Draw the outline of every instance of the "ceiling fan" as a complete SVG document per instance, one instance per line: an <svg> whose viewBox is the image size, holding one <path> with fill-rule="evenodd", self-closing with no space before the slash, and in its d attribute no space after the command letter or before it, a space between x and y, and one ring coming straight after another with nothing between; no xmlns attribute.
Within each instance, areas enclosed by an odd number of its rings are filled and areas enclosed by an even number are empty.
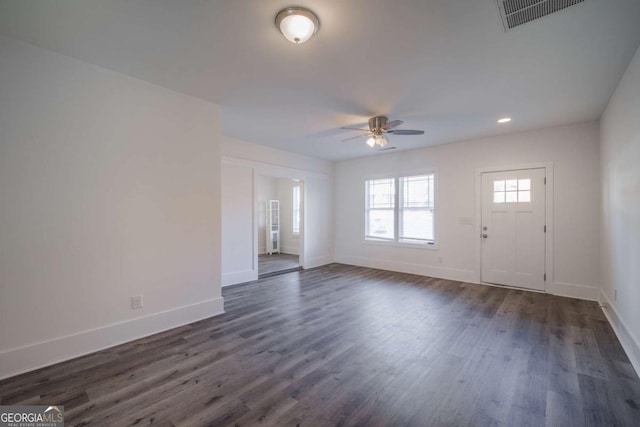
<svg viewBox="0 0 640 427"><path fill-rule="evenodd" d="M385 135L387 134L402 135L421 135L425 133L423 130L393 129L403 124L403 121L399 120L388 121L387 116L376 116L368 119L369 129L364 128L342 127L342 129L364 131L364 134L342 140L342 142L364 137L368 137L366 143L371 147L376 147L383 148L389 143Z"/></svg>

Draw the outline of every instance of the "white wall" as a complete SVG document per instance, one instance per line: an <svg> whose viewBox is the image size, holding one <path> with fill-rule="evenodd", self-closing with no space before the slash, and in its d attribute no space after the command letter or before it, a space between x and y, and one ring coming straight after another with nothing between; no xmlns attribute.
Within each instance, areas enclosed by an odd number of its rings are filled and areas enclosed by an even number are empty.
<svg viewBox="0 0 640 427"><path fill-rule="evenodd" d="M252 219L247 218L237 206L229 205L223 200L223 243L222 250L224 255L229 240L225 237L226 230L247 229L254 228L254 234L252 239L245 235L236 244L244 249L232 263L223 258L222 267L222 286L258 279L257 258L258 232L256 214L257 214L256 177L262 175L278 178L298 179L304 182L304 209L302 222L305 231L299 251L303 268L309 268L333 262L333 179L333 168L330 162L287 152L223 136L221 145L222 157L222 177L223 195L233 193L244 200L241 206L247 206L253 202ZM242 174L245 178L239 180L237 174Z"/></svg>
<svg viewBox="0 0 640 427"><path fill-rule="evenodd" d="M555 200L553 218L555 228L553 244L553 271L547 271L547 291L593 299L597 299L599 283L599 237L597 232L599 219L598 205L599 195L599 129L597 121L534 131L481 139L340 162L335 165L335 259L339 262L475 282L480 281L478 241L480 232L479 225L475 224L478 169L494 167L507 167L536 163L553 162ZM413 172L423 170L436 170L436 228L437 250L381 246L364 242L364 179L388 173ZM460 218L473 218L474 225L461 224Z"/></svg>
<svg viewBox="0 0 640 427"><path fill-rule="evenodd" d="M602 221L602 280L603 290L602 299L611 308L604 311L609 315L623 344L637 371L640 372L640 291L640 105L640 48L635 55L611 100L601 120Z"/></svg>
<svg viewBox="0 0 640 427"><path fill-rule="evenodd" d="M0 376L4 377L220 313L223 309L220 284L220 196L219 109L215 105L23 43L0 36L0 244ZM132 311L130 297L144 295L144 308Z"/></svg>
<svg viewBox="0 0 640 427"><path fill-rule="evenodd" d="M254 232L253 227L247 225L253 223L254 219L253 207L254 203L253 196L256 185L254 181L255 177L251 168L242 165L222 163L221 172L221 218L222 232L221 281L222 285L235 281L234 277L240 276L239 282L254 280L253 275L245 279L246 272L251 272L254 267L253 252L255 248L254 243ZM250 245L245 244L250 241Z"/></svg>

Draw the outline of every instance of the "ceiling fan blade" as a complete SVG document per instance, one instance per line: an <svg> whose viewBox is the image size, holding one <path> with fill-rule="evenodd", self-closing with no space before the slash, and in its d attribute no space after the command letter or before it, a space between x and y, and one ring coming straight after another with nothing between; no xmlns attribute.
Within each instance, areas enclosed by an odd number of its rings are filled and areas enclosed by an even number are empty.
<svg viewBox="0 0 640 427"><path fill-rule="evenodd" d="M398 129L400 130L393 130L388 132L391 133L395 135L421 135L425 133L425 131L421 130L420 130Z"/></svg>
<svg viewBox="0 0 640 427"><path fill-rule="evenodd" d="M396 127L404 123L402 120L392 120L394 121L387 122L386 126L384 126L384 129L388 130Z"/></svg>
<svg viewBox="0 0 640 427"><path fill-rule="evenodd" d="M341 127L341 129L350 130L356 130L370 132L370 129L361 128L347 127Z"/></svg>
<svg viewBox="0 0 640 427"><path fill-rule="evenodd" d="M372 135L373 134L369 132L367 133L352 137L341 140L341 142L344 142L360 138L367 137Z"/></svg>

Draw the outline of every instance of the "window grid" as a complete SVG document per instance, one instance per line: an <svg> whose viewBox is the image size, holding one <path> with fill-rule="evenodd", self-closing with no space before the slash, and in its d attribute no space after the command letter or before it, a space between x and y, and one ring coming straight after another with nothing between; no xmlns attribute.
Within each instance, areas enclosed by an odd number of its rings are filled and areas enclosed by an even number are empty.
<svg viewBox="0 0 640 427"><path fill-rule="evenodd" d="M493 200L495 204L508 203L527 203L531 202L531 179L518 179L498 180L493 182Z"/></svg>

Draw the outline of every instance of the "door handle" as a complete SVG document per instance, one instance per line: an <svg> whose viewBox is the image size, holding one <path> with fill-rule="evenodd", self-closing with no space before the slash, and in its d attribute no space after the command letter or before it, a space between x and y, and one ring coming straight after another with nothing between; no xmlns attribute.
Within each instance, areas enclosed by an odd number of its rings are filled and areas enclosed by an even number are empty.
<svg viewBox="0 0 640 427"><path fill-rule="evenodd" d="M488 236L487 234L483 234L482 237L486 239Z"/></svg>

